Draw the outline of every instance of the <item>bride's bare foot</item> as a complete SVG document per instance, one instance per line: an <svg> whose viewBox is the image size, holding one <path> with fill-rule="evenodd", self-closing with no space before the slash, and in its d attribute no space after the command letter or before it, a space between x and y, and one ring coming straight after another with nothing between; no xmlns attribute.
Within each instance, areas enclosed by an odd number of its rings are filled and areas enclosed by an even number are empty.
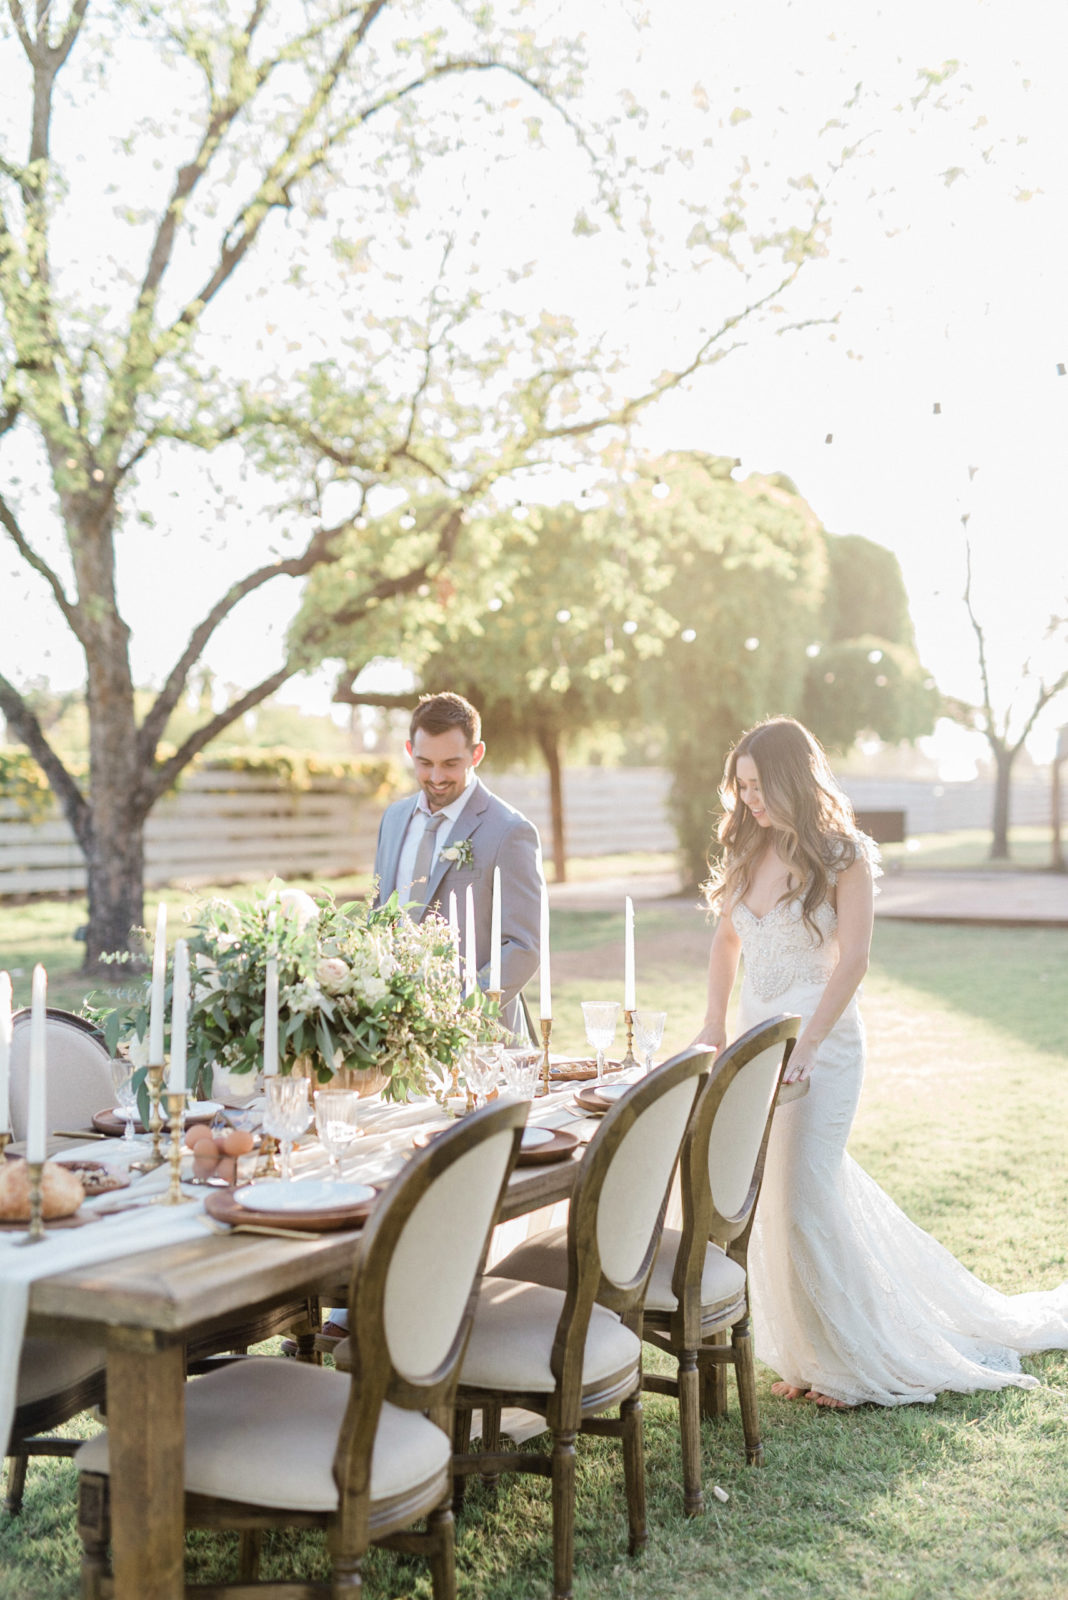
<svg viewBox="0 0 1068 1600"><path fill-rule="evenodd" d="M832 1409L843 1410L854 1409L849 1404L816 1390L809 1390L804 1397L821 1406Z"/></svg>
<svg viewBox="0 0 1068 1600"><path fill-rule="evenodd" d="M791 1400L796 1400L807 1396L803 1386L795 1386L780 1380L772 1384L770 1393Z"/></svg>

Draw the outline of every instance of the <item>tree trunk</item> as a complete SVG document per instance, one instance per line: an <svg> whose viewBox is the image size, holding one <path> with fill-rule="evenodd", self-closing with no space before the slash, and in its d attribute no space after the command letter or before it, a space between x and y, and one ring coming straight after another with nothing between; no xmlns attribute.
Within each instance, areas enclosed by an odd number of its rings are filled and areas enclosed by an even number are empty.
<svg viewBox="0 0 1068 1600"><path fill-rule="evenodd" d="M567 857L565 835L565 818L562 776L562 767L559 738L552 730L538 734L538 742L549 773L552 838L552 855L556 882L566 882Z"/></svg>
<svg viewBox="0 0 1068 1600"><path fill-rule="evenodd" d="M89 901L89 919L84 970L116 977L115 967L101 967L101 956L116 952L132 951L142 953L140 942L131 938L131 930L143 926L143 822L123 821L120 813L110 810L95 815L92 842L86 853Z"/></svg>
<svg viewBox="0 0 1068 1600"><path fill-rule="evenodd" d="M1011 770L1015 750L1002 746L994 748L995 764L995 782L992 830L993 834L990 855L990 860L1008 860L1010 856L1008 836L1009 827Z"/></svg>

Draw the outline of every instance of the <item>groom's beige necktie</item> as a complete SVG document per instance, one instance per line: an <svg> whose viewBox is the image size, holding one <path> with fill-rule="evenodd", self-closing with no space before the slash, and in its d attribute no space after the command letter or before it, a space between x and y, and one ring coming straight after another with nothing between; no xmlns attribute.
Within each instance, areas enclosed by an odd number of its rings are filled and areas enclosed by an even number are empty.
<svg viewBox="0 0 1068 1600"><path fill-rule="evenodd" d="M416 854L409 897L410 901L422 905L426 904L428 881L430 874L434 845L438 829L446 819L443 811L428 817Z"/></svg>

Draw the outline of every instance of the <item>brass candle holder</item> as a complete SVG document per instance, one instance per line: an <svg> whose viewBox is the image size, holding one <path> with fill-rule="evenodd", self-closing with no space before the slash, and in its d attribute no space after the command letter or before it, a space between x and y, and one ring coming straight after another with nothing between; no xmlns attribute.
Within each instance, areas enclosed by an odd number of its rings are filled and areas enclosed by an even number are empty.
<svg viewBox="0 0 1068 1600"><path fill-rule="evenodd" d="M153 1137L152 1150L141 1160L131 1164L133 1170L145 1173L152 1171L163 1165L165 1159L161 1150L161 1133L163 1120L161 1110L164 1076L164 1063L160 1063L147 1066L146 1079L150 1102L149 1131Z"/></svg>
<svg viewBox="0 0 1068 1600"><path fill-rule="evenodd" d="M169 1156L170 1166L170 1179L167 1191L153 1203L169 1205L176 1205L185 1202L180 1187L180 1170L187 1094L185 1090L176 1091L166 1090L165 1097L170 1134Z"/></svg>
<svg viewBox="0 0 1068 1600"><path fill-rule="evenodd" d="M620 1070L624 1071L635 1069L640 1065L633 1053L634 1020L635 1012L629 1009L624 1011L624 1015L626 1027L627 1043L626 1053L620 1065Z"/></svg>
<svg viewBox="0 0 1068 1600"><path fill-rule="evenodd" d="M0 1130L0 1162L4 1159L5 1152L8 1146L12 1141L12 1134L10 1130Z"/></svg>
<svg viewBox="0 0 1068 1600"><path fill-rule="evenodd" d="M43 1223L43 1161L27 1161L27 1170L29 1182L30 1219L27 1234L19 1243L29 1245L44 1241L48 1236Z"/></svg>
<svg viewBox="0 0 1068 1600"><path fill-rule="evenodd" d="M539 1097L547 1096L550 1091L550 1043L552 1028L552 1018L540 1018L542 1044L541 1082L539 1088Z"/></svg>

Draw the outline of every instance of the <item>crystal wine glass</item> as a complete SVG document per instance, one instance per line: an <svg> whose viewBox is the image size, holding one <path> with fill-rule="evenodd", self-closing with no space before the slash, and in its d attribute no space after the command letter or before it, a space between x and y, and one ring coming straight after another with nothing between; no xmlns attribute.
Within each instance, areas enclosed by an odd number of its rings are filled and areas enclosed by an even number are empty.
<svg viewBox="0 0 1068 1600"><path fill-rule="evenodd" d="M614 1041L620 1007L618 1002L612 1001L581 1002L587 1040L597 1055L597 1071L595 1083L604 1083L606 1053Z"/></svg>
<svg viewBox="0 0 1068 1600"><path fill-rule="evenodd" d="M134 1067L128 1061L121 1058L113 1058L110 1063L117 1112L124 1122L123 1140L125 1145L132 1145L134 1140L134 1125L138 1118L137 1097L133 1082Z"/></svg>
<svg viewBox="0 0 1068 1600"><path fill-rule="evenodd" d="M308 1080L302 1077L273 1075L267 1079L267 1105L263 1121L264 1131L279 1141L281 1157L281 1179L291 1179L291 1153L294 1140L307 1129L313 1113L308 1098Z"/></svg>
<svg viewBox="0 0 1068 1600"><path fill-rule="evenodd" d="M467 1052L465 1058L465 1079L475 1098L476 1109L485 1106L489 1093L496 1087L501 1068L500 1049L497 1045L484 1046L472 1046Z"/></svg>
<svg viewBox="0 0 1068 1600"><path fill-rule="evenodd" d="M340 1171L340 1162L363 1133L359 1125L360 1097L356 1090L324 1089L314 1092L315 1120L318 1136L328 1156L330 1180L336 1181Z"/></svg>
<svg viewBox="0 0 1068 1600"><path fill-rule="evenodd" d="M651 1072L653 1065L653 1058L662 1041L667 1016L666 1012L656 1012L645 1010L636 1010L634 1014L634 1041L645 1062L645 1073Z"/></svg>
<svg viewBox="0 0 1068 1600"><path fill-rule="evenodd" d="M503 1050L502 1067L505 1083L509 1094L520 1100L532 1100L535 1090L542 1058L541 1052L533 1048L520 1046Z"/></svg>

